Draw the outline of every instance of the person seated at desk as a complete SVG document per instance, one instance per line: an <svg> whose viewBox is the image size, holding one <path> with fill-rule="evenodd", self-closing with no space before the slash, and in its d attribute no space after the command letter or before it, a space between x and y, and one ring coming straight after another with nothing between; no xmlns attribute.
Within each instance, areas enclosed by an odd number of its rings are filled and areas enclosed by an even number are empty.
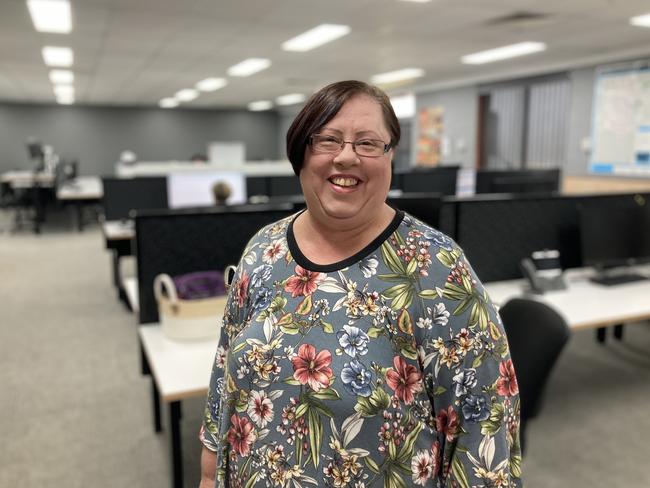
<svg viewBox="0 0 650 488"><path fill-rule="evenodd" d="M227 182L223 181L217 181L212 187L213 197L214 195L214 201L216 205L226 205L228 199L232 194L232 188Z"/></svg>
<svg viewBox="0 0 650 488"><path fill-rule="evenodd" d="M195 164L207 164L208 160L207 156L205 154L197 153L193 155L192 155L189 161Z"/></svg>
<svg viewBox="0 0 650 488"><path fill-rule="evenodd" d="M392 157L400 138L400 126L386 93L359 80L330 84L312 96L287 131L287 153L302 187L308 209L262 228L247 244L230 288L200 436L203 443L201 487L249 486L288 486L292 481L303 486L521 486L519 435L518 388L505 334L496 310L462 252L449 237L385 203L390 186Z"/></svg>

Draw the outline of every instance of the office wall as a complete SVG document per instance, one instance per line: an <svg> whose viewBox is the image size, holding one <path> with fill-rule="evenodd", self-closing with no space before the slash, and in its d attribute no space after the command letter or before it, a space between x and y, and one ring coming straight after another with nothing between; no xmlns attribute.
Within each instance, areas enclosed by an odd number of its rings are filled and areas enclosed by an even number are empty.
<svg viewBox="0 0 650 488"><path fill-rule="evenodd" d="M142 161L188 160L194 153L207 153L207 143L211 141L243 141L246 145L246 160L277 160L280 156L277 137L279 116L275 111L254 113L244 111L181 109L134 108L30 105L24 104L0 104L0 171L30 167L25 146L26 139L31 135L52 146L61 157L79 160L81 174L112 174L114 164L123 150L133 150Z"/></svg>
<svg viewBox="0 0 650 488"><path fill-rule="evenodd" d="M445 136L448 142L443 145L442 164L460 164L464 167L474 167L475 161L477 130L478 104L478 91L476 86L465 87L445 90L429 93L420 93L416 95L416 115L413 121L411 131L411 164L415 166L416 160L417 139L419 131L417 114L422 107L444 106L443 120Z"/></svg>

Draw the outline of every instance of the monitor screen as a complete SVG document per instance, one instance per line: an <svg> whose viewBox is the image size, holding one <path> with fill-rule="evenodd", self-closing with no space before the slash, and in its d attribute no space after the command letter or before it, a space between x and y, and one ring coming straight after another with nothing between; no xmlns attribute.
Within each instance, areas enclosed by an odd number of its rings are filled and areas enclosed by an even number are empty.
<svg viewBox="0 0 650 488"><path fill-rule="evenodd" d="M486 193L547 193L559 190L560 182L560 169L539 170L527 169L520 170L479 170L476 174L476 180L475 193L479 194Z"/></svg>
<svg viewBox="0 0 650 488"><path fill-rule="evenodd" d="M268 185L269 183L269 196L274 197L294 195L302 195L302 190L298 176L290 175L292 176L269 176Z"/></svg>
<svg viewBox="0 0 650 488"><path fill-rule="evenodd" d="M166 177L111 178L102 178L103 190L103 206L106 220L131 219L131 210L156 209L168 209L167 181Z"/></svg>
<svg viewBox="0 0 650 488"><path fill-rule="evenodd" d="M399 183L403 191L408 193L421 192L432 192L439 193L443 195L456 195L457 180L459 168L458 166L442 166L434 168L414 168L407 172L398 173Z"/></svg>
<svg viewBox="0 0 650 488"><path fill-rule="evenodd" d="M631 200L631 205L617 206L608 206L596 203L592 204L586 203L581 206L580 213L581 244L583 265L589 266L606 267L615 266L637 261L646 261L650 256L650 206L643 201L643 205Z"/></svg>
<svg viewBox="0 0 650 488"><path fill-rule="evenodd" d="M227 200L226 204L242 204L247 202L245 177L243 173L234 171L198 171L196 172L174 172L169 174L167 178L169 202L169 208L181 208L214 206L216 204L213 187L217 182L224 182L230 187L231 193Z"/></svg>

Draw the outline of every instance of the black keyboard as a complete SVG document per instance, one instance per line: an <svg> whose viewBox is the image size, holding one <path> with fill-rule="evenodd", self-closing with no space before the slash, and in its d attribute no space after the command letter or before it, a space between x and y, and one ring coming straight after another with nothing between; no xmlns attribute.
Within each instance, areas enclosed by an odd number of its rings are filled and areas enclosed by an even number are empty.
<svg viewBox="0 0 650 488"><path fill-rule="evenodd" d="M591 281L602 285L608 286L612 286L629 283L640 281L648 280L649 278L645 276L639 274L631 273L627 273L627 274L600 276L590 278Z"/></svg>

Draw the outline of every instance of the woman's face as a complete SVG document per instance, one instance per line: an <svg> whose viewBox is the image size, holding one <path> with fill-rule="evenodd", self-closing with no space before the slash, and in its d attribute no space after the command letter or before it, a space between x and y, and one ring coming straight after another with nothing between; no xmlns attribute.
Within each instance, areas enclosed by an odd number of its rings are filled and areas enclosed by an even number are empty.
<svg viewBox="0 0 650 488"><path fill-rule="evenodd" d="M300 173L300 180L309 212L319 219L353 219L346 222L361 224L372 220L385 210L384 205L390 186L393 149L378 157L357 156L351 144L345 144L343 150L337 153L315 153L309 144L306 149L303 167ZM347 101L333 119L319 130L319 134L327 134L346 141L357 141L361 139L377 139L386 143L390 142L389 132L385 125L380 105L373 99L365 95L359 95Z"/></svg>

